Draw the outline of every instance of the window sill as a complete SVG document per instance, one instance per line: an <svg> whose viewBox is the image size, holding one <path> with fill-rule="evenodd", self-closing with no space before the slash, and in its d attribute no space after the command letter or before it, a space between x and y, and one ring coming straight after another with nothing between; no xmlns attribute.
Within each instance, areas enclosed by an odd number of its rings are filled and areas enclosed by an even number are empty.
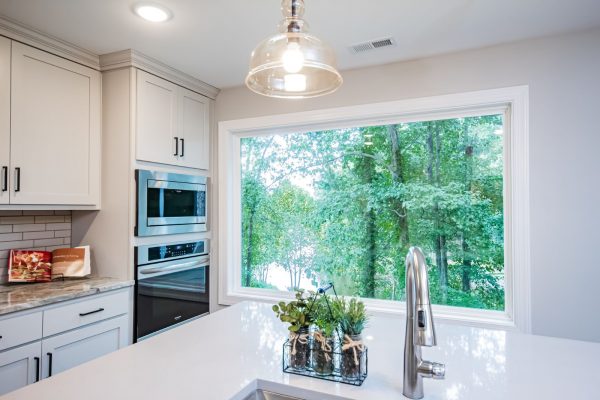
<svg viewBox="0 0 600 400"><path fill-rule="evenodd" d="M507 312L438 305L432 305L432 309L436 320L443 323L475 327L489 329L496 329L519 332L519 331L509 314ZM244 301L256 301L270 303L274 304L280 301L288 301L294 298L294 293L274 290L249 288L241 288L236 291L225 294L219 297L219 305L229 306ZM362 300L370 314L377 315L397 316L404 317L406 314L406 306L405 302L363 298Z"/></svg>

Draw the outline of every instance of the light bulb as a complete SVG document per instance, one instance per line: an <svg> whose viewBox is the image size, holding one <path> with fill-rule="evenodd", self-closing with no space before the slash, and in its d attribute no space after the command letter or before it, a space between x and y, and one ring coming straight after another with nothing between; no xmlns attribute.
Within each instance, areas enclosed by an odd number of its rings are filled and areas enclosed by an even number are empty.
<svg viewBox="0 0 600 400"><path fill-rule="evenodd" d="M293 74L299 72L303 68L304 62L304 57L300 48L299 44L295 42L290 42L282 56L282 60L283 66L286 72Z"/></svg>
<svg viewBox="0 0 600 400"><path fill-rule="evenodd" d="M288 92L300 92L306 90L306 76L302 74L288 74L284 76L284 90Z"/></svg>

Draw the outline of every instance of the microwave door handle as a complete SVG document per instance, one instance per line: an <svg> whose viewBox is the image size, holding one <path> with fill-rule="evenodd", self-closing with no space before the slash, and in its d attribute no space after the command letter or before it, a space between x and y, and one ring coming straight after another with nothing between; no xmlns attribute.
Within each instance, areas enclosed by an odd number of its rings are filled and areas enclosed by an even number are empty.
<svg viewBox="0 0 600 400"><path fill-rule="evenodd" d="M167 267L160 268L156 268L141 270L138 272L141 274L146 275L165 272L175 272L184 271L190 269L194 267L205 265L209 261L209 257L205 257L197 261L186 263L179 264Z"/></svg>

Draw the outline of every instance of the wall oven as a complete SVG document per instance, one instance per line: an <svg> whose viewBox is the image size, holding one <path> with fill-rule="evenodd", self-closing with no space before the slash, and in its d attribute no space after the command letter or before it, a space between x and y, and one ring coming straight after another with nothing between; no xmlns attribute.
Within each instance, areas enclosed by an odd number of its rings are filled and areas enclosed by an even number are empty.
<svg viewBox="0 0 600 400"><path fill-rule="evenodd" d="M137 194L137 206L135 236L148 236L207 231L207 178L203 176L171 173L143 170L136 170Z"/></svg>
<svg viewBox="0 0 600 400"><path fill-rule="evenodd" d="M135 293L135 341L151 336L161 331L203 315L209 313L209 244L207 239L200 241L138 246L135 249L136 278Z"/></svg>

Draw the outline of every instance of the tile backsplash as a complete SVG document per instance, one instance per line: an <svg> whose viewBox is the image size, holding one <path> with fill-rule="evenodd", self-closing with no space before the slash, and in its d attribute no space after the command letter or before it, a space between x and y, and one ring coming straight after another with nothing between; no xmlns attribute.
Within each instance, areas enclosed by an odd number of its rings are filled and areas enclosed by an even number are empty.
<svg viewBox="0 0 600 400"><path fill-rule="evenodd" d="M70 247L71 243L71 211L0 211L0 283L4 283L7 279L8 257L10 249L35 249L51 251L58 248Z"/></svg>

